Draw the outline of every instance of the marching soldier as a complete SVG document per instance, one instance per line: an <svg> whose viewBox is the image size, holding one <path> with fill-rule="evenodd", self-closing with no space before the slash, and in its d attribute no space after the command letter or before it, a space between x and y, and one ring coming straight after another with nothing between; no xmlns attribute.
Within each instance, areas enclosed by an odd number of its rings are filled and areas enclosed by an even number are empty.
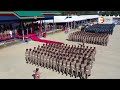
<svg viewBox="0 0 120 90"><path fill-rule="evenodd" d="M28 49L26 49L25 55L26 63L28 63L29 55L28 57L29 53Z"/></svg>
<svg viewBox="0 0 120 90"><path fill-rule="evenodd" d="M35 55L35 51L33 49L31 57L31 61L32 65L34 64L34 60L35 56L33 55Z"/></svg>
<svg viewBox="0 0 120 90"><path fill-rule="evenodd" d="M66 65L67 63L66 68L66 77L69 73L70 75L70 62L71 64L70 59L67 59L67 61Z"/></svg>
<svg viewBox="0 0 120 90"><path fill-rule="evenodd" d="M83 62L86 66L88 62L88 61L87 57L85 56L83 60Z"/></svg>
<svg viewBox="0 0 120 90"><path fill-rule="evenodd" d="M34 58L34 62L35 66L38 65L38 53L39 52L35 51Z"/></svg>
<svg viewBox="0 0 120 90"><path fill-rule="evenodd" d="M71 75L69 76L73 76L75 71L75 65L76 61L75 63L74 59L72 59L71 64Z"/></svg>
<svg viewBox="0 0 120 90"><path fill-rule="evenodd" d="M47 54L49 53L45 53L44 56L44 69L47 65Z"/></svg>
<svg viewBox="0 0 120 90"><path fill-rule="evenodd" d="M28 54L28 63L32 62L31 61L31 55L32 49L29 49Z"/></svg>
<svg viewBox="0 0 120 90"><path fill-rule="evenodd" d="M76 62L76 63L75 67L76 65L75 70L75 77L79 77L78 76L80 77L80 64L81 64L78 59Z"/></svg>
<svg viewBox="0 0 120 90"><path fill-rule="evenodd" d="M91 58L91 54L88 58L88 62L90 65L92 69L93 62L93 59Z"/></svg>
<svg viewBox="0 0 120 90"><path fill-rule="evenodd" d="M59 57L59 66L58 64L59 68L59 74L62 70L62 63L63 65L62 57Z"/></svg>
<svg viewBox="0 0 120 90"><path fill-rule="evenodd" d="M91 34L90 39L90 44L94 44L95 41L94 34Z"/></svg>
<svg viewBox="0 0 120 90"><path fill-rule="evenodd" d="M32 55L33 51L32 49L29 49L30 53L29 51L29 59L30 65L32 62L32 57L33 59Z"/></svg>
<svg viewBox="0 0 120 90"><path fill-rule="evenodd" d="M60 70L58 70L59 68L59 56L57 56L56 61L56 67L55 65L56 72Z"/></svg>
<svg viewBox="0 0 120 90"><path fill-rule="evenodd" d="M54 56L52 66L53 64L53 72L55 70L56 66L56 56Z"/></svg>
<svg viewBox="0 0 120 90"><path fill-rule="evenodd" d="M106 38L106 47L109 40L109 35L107 35Z"/></svg>
<svg viewBox="0 0 120 90"><path fill-rule="evenodd" d="M93 49L94 57L96 54L96 47L94 47Z"/></svg>
<svg viewBox="0 0 120 90"><path fill-rule="evenodd" d="M65 58L62 58L63 63L62 66L62 75L65 74L66 70L66 62L67 62Z"/></svg>
<svg viewBox="0 0 120 90"><path fill-rule="evenodd" d="M41 53L41 61L40 59L41 63L41 67L43 67L44 63L44 53Z"/></svg>
<svg viewBox="0 0 120 90"><path fill-rule="evenodd" d="M88 79L88 76L92 75L91 74L91 68L90 63L87 63L86 67L85 68L85 79Z"/></svg>
<svg viewBox="0 0 120 90"><path fill-rule="evenodd" d="M105 45L104 40L105 42L104 38L105 40L105 35L103 33L103 41L102 45L104 46Z"/></svg>
<svg viewBox="0 0 120 90"><path fill-rule="evenodd" d="M46 63L47 70L49 67L50 62L49 64L49 62L51 53L50 55L48 52Z"/></svg>
<svg viewBox="0 0 120 90"><path fill-rule="evenodd" d="M40 64L41 60L41 54L42 53L38 52L38 66L41 66L41 62Z"/></svg>
<svg viewBox="0 0 120 90"><path fill-rule="evenodd" d="M40 49L40 45L38 45L37 49L39 50Z"/></svg>
<svg viewBox="0 0 120 90"><path fill-rule="evenodd" d="M49 68L52 69L52 65L53 55L51 53L51 56L49 60Z"/></svg>
<svg viewBox="0 0 120 90"><path fill-rule="evenodd" d="M37 48L35 46L33 50L36 51L37 51Z"/></svg>
<svg viewBox="0 0 120 90"><path fill-rule="evenodd" d="M81 78L80 76L80 78L84 79L85 71L85 65L82 61L81 65L80 70L81 75L80 73Z"/></svg>
<svg viewBox="0 0 120 90"><path fill-rule="evenodd" d="M82 55L78 57L79 62L80 64L83 60L83 55Z"/></svg>

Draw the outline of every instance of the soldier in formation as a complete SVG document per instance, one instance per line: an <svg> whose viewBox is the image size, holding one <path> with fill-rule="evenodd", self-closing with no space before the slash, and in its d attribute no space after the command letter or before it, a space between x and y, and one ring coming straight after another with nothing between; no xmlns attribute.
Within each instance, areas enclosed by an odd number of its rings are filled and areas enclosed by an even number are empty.
<svg viewBox="0 0 120 90"><path fill-rule="evenodd" d="M81 46L73 46L72 44L72 46L65 44L60 44L62 45L56 44L52 44L52 43L50 44L43 44L43 46L34 47L32 51L32 49L26 49L25 55L26 63L35 64L35 65L43 67L57 72L60 73L64 74L69 75L72 77L74 76L75 78L77 77L87 79L90 74L91 76L91 71L92 65L95 60L96 48L94 47L90 47L90 48L87 46L79 45Z"/></svg>
<svg viewBox="0 0 120 90"><path fill-rule="evenodd" d="M107 44L109 40L109 34L104 34L94 33L79 31L69 34L68 39L69 40L71 41L82 42L84 41L84 43L93 44L101 45L106 46L107 46Z"/></svg>

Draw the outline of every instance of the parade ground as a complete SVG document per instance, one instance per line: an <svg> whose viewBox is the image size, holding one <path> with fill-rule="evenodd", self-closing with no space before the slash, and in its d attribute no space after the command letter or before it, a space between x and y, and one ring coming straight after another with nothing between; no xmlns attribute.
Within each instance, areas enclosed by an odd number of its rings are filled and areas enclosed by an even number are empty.
<svg viewBox="0 0 120 90"><path fill-rule="evenodd" d="M110 35L109 39L108 46L102 46L98 45L86 44L84 45L92 46L96 47L97 52L95 57L95 61L93 65L91 76L87 79L120 79L120 42L120 35L119 37L120 31L120 25L116 25L113 32L113 35ZM29 64L26 63L25 58L25 50L31 48L35 47L36 46L44 44L39 42L33 41L28 42L30 43L21 43L11 46L3 48L0 49L0 79L33 79L32 75L33 73L33 69L34 71L37 67L37 66ZM58 72L53 71L42 67L38 67L39 68L41 75L40 73L40 78L43 79L75 79L74 77L66 76L65 74L63 75L60 73L59 75ZM66 44L74 45L78 45L80 43L76 42L69 41L65 40L67 39L69 34L65 34L64 32L60 32L56 33L48 35L47 36L45 39L57 41L62 42ZM74 29L73 31L70 32L74 32ZM75 78L78 79L80 78Z"/></svg>

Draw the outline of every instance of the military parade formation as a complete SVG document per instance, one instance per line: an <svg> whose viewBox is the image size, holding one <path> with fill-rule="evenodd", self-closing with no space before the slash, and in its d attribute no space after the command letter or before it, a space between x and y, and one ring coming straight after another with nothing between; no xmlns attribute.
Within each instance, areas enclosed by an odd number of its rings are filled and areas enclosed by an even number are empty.
<svg viewBox="0 0 120 90"><path fill-rule="evenodd" d="M114 26L116 25L113 24L96 24L92 26L89 26L84 28L83 27L81 31L74 32L70 34L69 33L68 40L72 41L81 42L82 42L90 44L94 44L98 45L107 46L107 44L109 40L109 35L112 35Z"/></svg>
<svg viewBox="0 0 120 90"><path fill-rule="evenodd" d="M74 77L72 76L76 77L74 78L78 77L81 79L89 79L87 78L91 75L91 71L93 64L93 63L95 60L96 51L96 47L91 47L84 45L86 43L90 44L94 44L98 45L107 46L109 40L109 36L113 34L113 28L116 26L113 24L95 24L93 25L87 26L83 26L81 29L81 30L73 32L68 35L68 39L69 41L82 42L83 44L79 44L78 46L74 45L63 44L59 44L49 43L43 44L43 46L34 47L34 49L26 49L25 56L26 60L26 64L27 63L34 65L39 66L55 71L59 73L66 74L66 76L70 75L70 77Z"/></svg>
<svg viewBox="0 0 120 90"><path fill-rule="evenodd" d="M107 34L105 34L93 33L81 31L76 31L78 32L74 32L70 34L69 33L68 40L71 41L82 42L90 44L95 44L105 46L107 46L107 44L109 40L109 35Z"/></svg>
<svg viewBox="0 0 120 90"><path fill-rule="evenodd" d="M52 69L52 70L57 72L59 73L66 74L66 77L69 73L70 77L76 76L75 77L75 78L78 77L81 79L86 79L91 75L91 71L94 60L95 62L96 48L94 47L90 47L82 45L75 46L71 45L63 44L54 44L51 43L47 44L42 44L44 45L40 47L38 44L38 47L34 47L34 49L26 49L25 56L26 54L26 63L33 64L31 65L35 64L34 65L43 67L48 69Z"/></svg>
<svg viewBox="0 0 120 90"><path fill-rule="evenodd" d="M113 31L113 29L115 26L115 24L95 24L93 25L88 27L83 30L86 32L97 33L101 34L99 33L105 33L111 35L112 35Z"/></svg>

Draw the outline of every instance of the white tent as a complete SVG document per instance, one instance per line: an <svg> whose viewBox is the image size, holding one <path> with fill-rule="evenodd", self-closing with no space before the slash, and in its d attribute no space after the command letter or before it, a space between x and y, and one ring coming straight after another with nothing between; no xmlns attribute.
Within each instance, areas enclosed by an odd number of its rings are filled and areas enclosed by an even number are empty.
<svg viewBox="0 0 120 90"><path fill-rule="evenodd" d="M100 16L98 15L83 15L79 16L54 16L54 23L56 23L69 22L78 21L90 19L97 18ZM53 23L53 20L45 20L46 23ZM68 18L67 19L67 17L68 17ZM69 19L69 17L70 17L70 18ZM38 20L38 22L39 22L39 21Z"/></svg>

